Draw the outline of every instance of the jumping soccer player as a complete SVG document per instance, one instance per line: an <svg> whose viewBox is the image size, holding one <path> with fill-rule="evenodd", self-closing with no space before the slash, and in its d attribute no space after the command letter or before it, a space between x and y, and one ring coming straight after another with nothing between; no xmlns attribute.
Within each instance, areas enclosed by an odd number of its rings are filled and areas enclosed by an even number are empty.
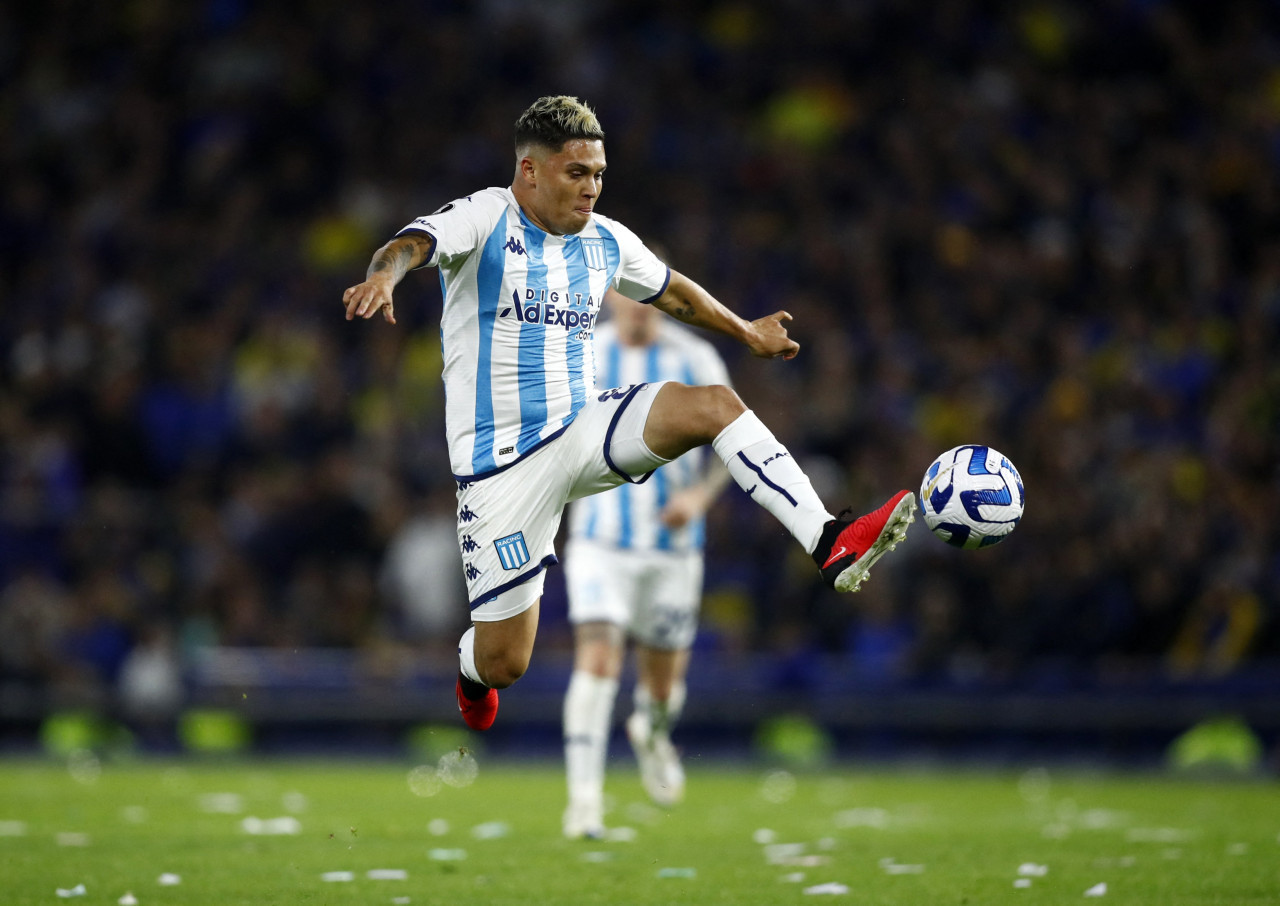
<svg viewBox="0 0 1280 906"><path fill-rule="evenodd" d="M458 489L458 534L474 624L460 638L457 700L468 727L489 729L497 712L498 694L526 672L534 646L545 567L557 562L552 543L567 502L643 477L698 445L711 444L738 484L776 517L812 556L826 581L839 591L855 591L873 564L904 537L914 511L914 496L904 489L871 513L855 519L832 518L789 453L728 386L693 387L670 380L596 392L591 339L602 299L608 288L657 307L685 323L733 337L758 357L791 359L800 348L787 334L785 310L748 322L731 312L694 281L666 266L624 225L594 212L606 166L602 129L593 111L573 97L557 96L538 99L515 121L515 174L510 188L485 188L413 221L374 254L364 281L343 292L346 318L370 318L380 311L394 325L393 289L410 269L438 266L443 286L442 335L448 448Z"/></svg>

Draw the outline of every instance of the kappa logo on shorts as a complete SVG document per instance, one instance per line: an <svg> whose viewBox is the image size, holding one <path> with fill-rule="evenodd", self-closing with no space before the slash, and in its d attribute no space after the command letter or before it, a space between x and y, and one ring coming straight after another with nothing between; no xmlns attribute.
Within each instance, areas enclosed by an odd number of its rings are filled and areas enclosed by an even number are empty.
<svg viewBox="0 0 1280 906"><path fill-rule="evenodd" d="M522 532L517 532L494 541L495 547L504 570L511 570L518 569L529 561L530 557L526 543Z"/></svg>

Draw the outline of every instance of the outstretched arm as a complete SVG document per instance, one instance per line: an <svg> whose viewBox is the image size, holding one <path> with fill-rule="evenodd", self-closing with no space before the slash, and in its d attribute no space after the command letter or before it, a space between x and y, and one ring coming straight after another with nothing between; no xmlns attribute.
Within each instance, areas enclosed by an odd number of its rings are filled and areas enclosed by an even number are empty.
<svg viewBox="0 0 1280 906"><path fill-rule="evenodd" d="M666 291L652 303L661 310L690 325L718 332L744 343L755 356L766 358L780 357L786 359L793 358L799 351L799 344L790 338L782 322L791 320L791 315L783 310L753 321L746 321L725 307L694 281L672 269Z"/></svg>
<svg viewBox="0 0 1280 906"><path fill-rule="evenodd" d="M347 320L359 317L367 319L381 309L387 323L395 323L392 295L394 288L408 271L428 261L435 244L434 237L421 233L407 233L391 240L375 252L367 271L365 281L349 288L344 292L343 299Z"/></svg>

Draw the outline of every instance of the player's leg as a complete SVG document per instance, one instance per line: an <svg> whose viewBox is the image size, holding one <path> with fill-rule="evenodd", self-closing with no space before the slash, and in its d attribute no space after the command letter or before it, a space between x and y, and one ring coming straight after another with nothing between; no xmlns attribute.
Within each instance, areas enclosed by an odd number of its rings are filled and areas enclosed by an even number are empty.
<svg viewBox="0 0 1280 906"><path fill-rule="evenodd" d="M669 807L679 803L683 799L685 784L684 773L670 735L682 712L686 695L685 679L689 661L689 648L670 650L643 645L637 645L637 681L634 693L634 709L626 723L627 733L640 765L642 784L655 803Z"/></svg>
<svg viewBox="0 0 1280 906"><path fill-rule="evenodd" d="M878 509L856 519L844 515L834 518L820 501L809 480L791 455L754 413L745 406L732 389L722 386L688 386L668 381L654 395L643 430L643 443L657 456L670 460L699 445L711 444L741 488L778 519L814 559L827 582L840 591L856 591L872 564L901 540L914 516L914 496L908 491L900 491Z"/></svg>
<svg viewBox="0 0 1280 906"><path fill-rule="evenodd" d="M473 626L463 634L458 647L460 668L456 691L459 708L467 725L476 730L486 730L493 724L498 708L498 690L509 687L525 673L531 658L539 619L541 582L502 593L494 602L499 607L520 606L519 598L533 596L517 613L497 619L486 619L486 614L479 610L473 613Z"/></svg>
<svg viewBox="0 0 1280 906"><path fill-rule="evenodd" d="M606 760L612 717L625 650L625 635L621 626L606 621L593 620L574 625L574 667L564 701L563 718L566 776L568 803L563 820L563 830L566 837L599 839L603 834L603 801Z"/></svg>

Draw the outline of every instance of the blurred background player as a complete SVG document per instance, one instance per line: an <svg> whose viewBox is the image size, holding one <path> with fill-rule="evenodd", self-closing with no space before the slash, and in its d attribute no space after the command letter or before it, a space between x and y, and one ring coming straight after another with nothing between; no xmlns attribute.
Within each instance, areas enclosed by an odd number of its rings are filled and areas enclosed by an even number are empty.
<svg viewBox="0 0 1280 906"><path fill-rule="evenodd" d="M564 702L565 759L569 802L562 822L565 836L574 838L602 836L604 774L613 713L628 635L635 641L637 674L633 711L625 724L647 794L665 808L682 800L685 775L669 735L685 701L685 679L695 633L703 579L704 513L732 477L719 459L698 448L653 472L647 482L626 485L573 503L570 508L570 539L566 547L566 581L575 648L574 668ZM594 344L598 382L603 388L671 379L690 385L729 384L727 369L713 346L663 315L660 310L611 292L606 295L612 317L597 329Z"/></svg>

